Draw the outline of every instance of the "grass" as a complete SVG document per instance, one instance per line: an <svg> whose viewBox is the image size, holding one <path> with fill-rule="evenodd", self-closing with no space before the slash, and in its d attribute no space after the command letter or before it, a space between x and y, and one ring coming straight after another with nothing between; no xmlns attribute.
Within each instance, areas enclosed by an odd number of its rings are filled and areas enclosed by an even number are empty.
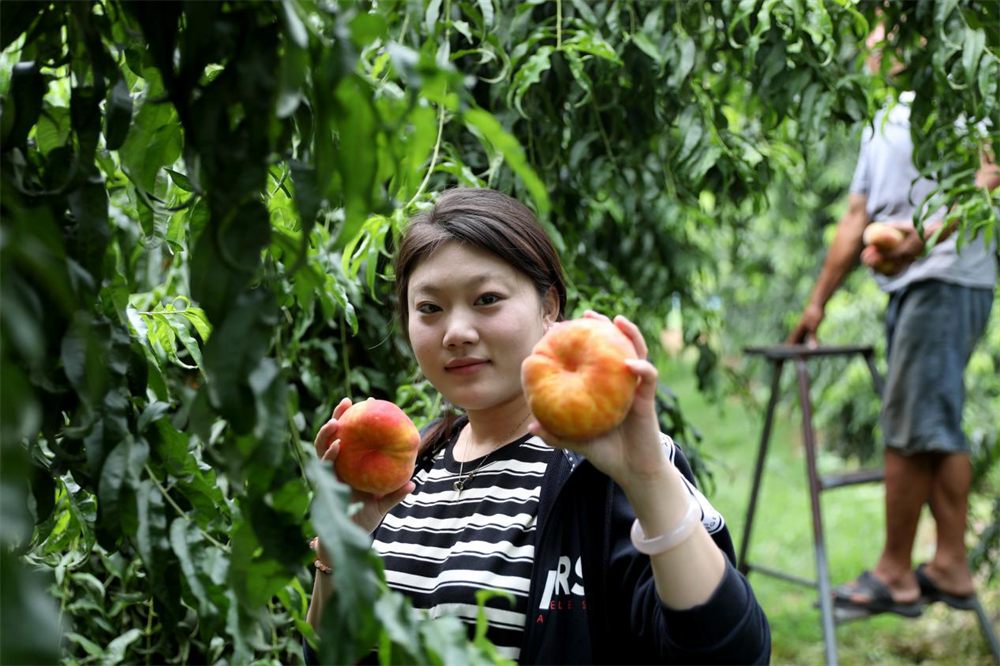
<svg viewBox="0 0 1000 666"><path fill-rule="evenodd" d="M750 546L749 560L814 580L815 566L804 452L801 443L801 418L796 399L785 395L777 411ZM836 630L840 663L845 665L890 664L993 664L989 648L973 613L955 611L936 603L915 621L892 615L882 615L841 625ZM683 412L703 434L703 450L711 460L715 483L710 499L725 516L738 551L741 540L764 412L753 410L734 398L713 404L697 391L691 363L670 360L660 365L662 379L679 395ZM824 492L821 509L832 584L853 579L858 573L873 566L882 548L884 523L883 509L884 493L881 484L869 484ZM751 572L750 580L771 624L773 644L772 664L821 664L824 660L824 647L815 590ZM934 552L934 526L926 509L918 531L914 562L926 561ZM979 597L1000 632L1000 592L979 581ZM820 452L819 461L821 473L844 467L838 457ZM988 510L984 503L973 511Z"/></svg>

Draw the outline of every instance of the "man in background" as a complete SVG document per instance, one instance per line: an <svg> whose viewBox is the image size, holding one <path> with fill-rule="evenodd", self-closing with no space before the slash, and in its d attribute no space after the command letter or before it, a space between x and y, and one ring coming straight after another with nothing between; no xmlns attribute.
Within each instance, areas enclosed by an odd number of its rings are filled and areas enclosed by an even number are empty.
<svg viewBox="0 0 1000 666"><path fill-rule="evenodd" d="M934 181L921 177L913 163L909 118L913 92L905 92L893 109L879 113L864 134L845 214L841 220L809 302L787 342L814 344L827 302L859 259L869 267L878 266L892 274L874 274L882 290L890 294L886 314L888 369L880 417L885 443L886 539L876 567L836 590L836 604L880 612L893 612L912 617L921 614L921 601L943 601L957 608L970 608L974 591L964 539L967 522L967 503L972 474L968 445L961 426L964 397L963 373L972 351L987 325L997 274L996 248L988 247L982 235L965 243L959 253L952 225L942 230L936 245L925 254L925 242L945 224L943 209L933 214L920 235L912 222L915 209L937 185ZM913 570L911 555L921 510L928 501L937 527L936 551L930 562ZM873 246L863 247L863 232L871 222L883 222L899 228L904 238L893 250L881 252ZM976 175L976 185L991 190L1000 184L1000 170L984 149L983 166ZM884 25L869 36L870 50L884 39ZM879 71L880 52L873 49L867 65L875 72Z"/></svg>

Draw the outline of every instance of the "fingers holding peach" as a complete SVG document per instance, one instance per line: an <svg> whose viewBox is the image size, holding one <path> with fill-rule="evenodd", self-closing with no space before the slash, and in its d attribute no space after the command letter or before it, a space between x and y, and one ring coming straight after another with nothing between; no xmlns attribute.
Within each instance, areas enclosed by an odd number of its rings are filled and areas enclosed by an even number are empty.
<svg viewBox="0 0 1000 666"><path fill-rule="evenodd" d="M617 315L614 320L615 325L630 339L634 346L639 359L645 359L648 354L648 347L638 326L623 315Z"/></svg>
<svg viewBox="0 0 1000 666"><path fill-rule="evenodd" d="M605 315L596 311L587 309L584 313L583 318L599 320L604 321L611 323L611 319Z"/></svg>
<svg viewBox="0 0 1000 666"><path fill-rule="evenodd" d="M882 251L873 245L868 245L863 250L861 256L861 262L870 267L877 272L886 275L893 275L899 272L902 268L902 263L886 258Z"/></svg>
<svg viewBox="0 0 1000 666"><path fill-rule="evenodd" d="M605 315L593 310L586 310L584 314L584 318L611 323L618 327L632 343L639 358L645 358L648 353L648 347L638 326L622 315L617 315L612 319Z"/></svg>
<svg viewBox="0 0 1000 666"><path fill-rule="evenodd" d="M352 402L350 398L345 397L340 401L334 409L333 414L333 419L339 419L343 414L348 409L352 406Z"/></svg>
<svg viewBox="0 0 1000 666"><path fill-rule="evenodd" d="M323 460L328 450L335 441L337 437L338 423L336 419L331 418L330 420L323 424L318 432L314 441L314 445L317 457Z"/></svg>
<svg viewBox="0 0 1000 666"><path fill-rule="evenodd" d="M352 405L350 398L343 398L334 408L331 419L322 425L315 438L314 445L318 459L325 459L325 455L330 446L337 440L338 424L338 420Z"/></svg>
<svg viewBox="0 0 1000 666"><path fill-rule="evenodd" d="M629 369L639 380L635 396L637 399L634 404L641 404L647 401L650 405L654 404L656 393L658 386L658 370L653 364L644 359L629 359L624 362Z"/></svg>

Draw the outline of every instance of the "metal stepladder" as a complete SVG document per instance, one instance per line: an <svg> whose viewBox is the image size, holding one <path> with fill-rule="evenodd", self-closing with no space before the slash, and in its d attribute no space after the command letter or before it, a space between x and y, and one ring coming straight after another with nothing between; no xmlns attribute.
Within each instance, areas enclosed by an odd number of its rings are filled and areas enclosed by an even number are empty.
<svg viewBox="0 0 1000 666"><path fill-rule="evenodd" d="M882 379L875 366L873 349L869 346L842 345L836 346L777 345L765 347L750 347L743 350L746 354L763 356L772 366L771 388L755 468L753 483L738 557L739 569L745 576L754 571L793 583L817 589L827 666L834 666L838 663L835 624L871 616L868 612L834 607L821 514L820 495L823 491L865 483L880 482L884 479L883 469L870 469L830 475L820 475L817 466L817 450L812 419L812 406L809 393L810 383L807 362L814 358L862 355L871 374L876 394L882 396ZM782 371L786 360L795 363L803 422L802 427L812 520L817 579L813 581L772 568L750 563L747 558L753 521L760 489L775 410L779 396ZM977 597L974 609L997 664L1000 666L1000 641Z"/></svg>

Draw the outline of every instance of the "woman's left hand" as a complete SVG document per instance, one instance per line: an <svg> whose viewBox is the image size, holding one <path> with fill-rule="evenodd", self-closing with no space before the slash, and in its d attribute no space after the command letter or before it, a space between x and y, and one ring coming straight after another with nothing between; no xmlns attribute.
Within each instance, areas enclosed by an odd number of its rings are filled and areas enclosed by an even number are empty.
<svg viewBox="0 0 1000 666"><path fill-rule="evenodd" d="M660 441L660 428L656 412L655 399L657 389L658 371L647 359L648 348L638 326L619 314L612 322L633 343L638 359L625 361L628 369L639 379L633 403L623 422L619 426L599 437L582 442L561 439L548 432L537 422L532 422L528 429L551 446L575 451L583 455L600 470L612 478L627 491L633 485L661 478L672 466ZM583 316L611 322L605 315L589 310Z"/></svg>

